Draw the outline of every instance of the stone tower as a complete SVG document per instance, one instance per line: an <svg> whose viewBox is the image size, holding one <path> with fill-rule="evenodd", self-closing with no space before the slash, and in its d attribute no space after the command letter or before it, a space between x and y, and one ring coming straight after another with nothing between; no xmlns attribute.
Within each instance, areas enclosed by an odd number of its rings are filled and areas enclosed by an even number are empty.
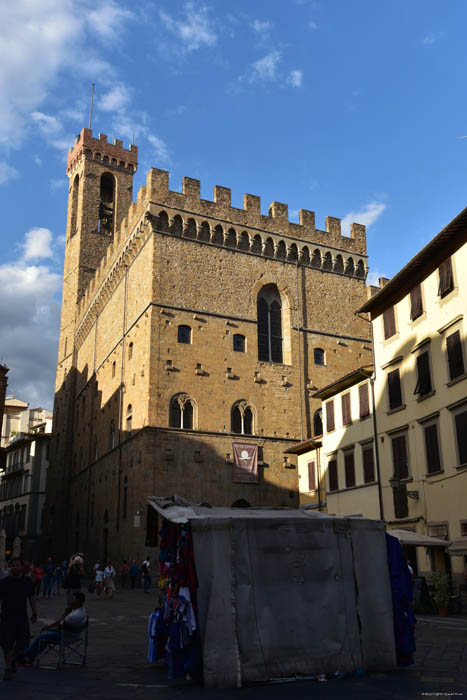
<svg viewBox="0 0 467 700"><path fill-rule="evenodd" d="M45 525L49 545L61 550L61 535L66 542L67 534L63 529L69 504L69 485L73 445L74 406L76 378L76 357L74 341L76 328L76 309L87 287L122 221L126 216L132 200L133 176L137 167L137 147L133 145L127 151L120 140L108 144L106 135L100 133L98 139L94 138L90 129L82 129L68 155L67 172L69 179L69 189L62 301L53 420L54 427L49 475L49 493L54 494L54 502L46 502Z"/></svg>

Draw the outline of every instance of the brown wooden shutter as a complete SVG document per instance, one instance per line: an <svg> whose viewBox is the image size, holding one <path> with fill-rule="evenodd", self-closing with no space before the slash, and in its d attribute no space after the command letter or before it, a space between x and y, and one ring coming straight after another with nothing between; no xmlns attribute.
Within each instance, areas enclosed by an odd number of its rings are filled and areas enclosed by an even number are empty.
<svg viewBox="0 0 467 700"><path fill-rule="evenodd" d="M459 461L459 465L467 464L467 410L455 415L455 421Z"/></svg>
<svg viewBox="0 0 467 700"><path fill-rule="evenodd" d="M351 410L350 397L350 393L345 393L347 394L342 395L341 399L342 407L342 415L343 425L350 425L352 421L351 420Z"/></svg>
<svg viewBox="0 0 467 700"><path fill-rule="evenodd" d="M440 265L438 269L439 275L439 285L438 292L439 296L443 297L449 293L453 288L453 280L451 258L449 258Z"/></svg>
<svg viewBox="0 0 467 700"><path fill-rule="evenodd" d="M344 454L345 473L345 477L346 487L349 488L355 486L355 473L354 452L352 451Z"/></svg>
<svg viewBox="0 0 467 700"><path fill-rule="evenodd" d="M373 448L372 446L368 446L363 449L363 463L364 479L364 483L370 483L375 481L375 470Z"/></svg>
<svg viewBox="0 0 467 700"><path fill-rule="evenodd" d="M338 481L337 460L335 459L329 461L328 466L329 488L330 491L338 491Z"/></svg>
<svg viewBox="0 0 467 700"><path fill-rule="evenodd" d="M369 404L369 399L368 382L359 387L359 413L361 419L366 417L370 415Z"/></svg>
<svg viewBox="0 0 467 700"><path fill-rule="evenodd" d="M326 428L327 432L331 432L335 429L334 410L334 404L332 399L326 403Z"/></svg>
<svg viewBox="0 0 467 700"><path fill-rule="evenodd" d="M396 332L395 315L395 311L393 305L383 312L384 334L385 339L392 337Z"/></svg>
<svg viewBox="0 0 467 700"><path fill-rule="evenodd" d="M388 373L387 377L388 381L389 405L389 409L391 410L402 406L402 397L399 368Z"/></svg>
<svg viewBox="0 0 467 700"><path fill-rule="evenodd" d="M401 479L408 478L408 461L406 441L406 435L402 435L392 439L393 464L394 468L394 475Z"/></svg>
<svg viewBox="0 0 467 700"><path fill-rule="evenodd" d="M452 380L464 374L464 364L461 340L459 331L457 331L446 338L446 344L450 378Z"/></svg>
<svg viewBox="0 0 467 700"><path fill-rule="evenodd" d="M424 434L426 451L427 473L437 472L441 470L440 455L438 439L438 432L436 422L424 428Z"/></svg>
<svg viewBox="0 0 467 700"><path fill-rule="evenodd" d="M411 320L415 320L417 318L422 315L423 311L422 297L421 292L421 286L417 285L410 293L411 311L410 316Z"/></svg>
<svg viewBox="0 0 467 700"><path fill-rule="evenodd" d="M432 388L430 371L429 360L429 352L424 352L417 356L416 360L418 377L414 392L416 394L423 396L431 392Z"/></svg>
<svg viewBox="0 0 467 700"><path fill-rule="evenodd" d="M315 467L315 462L313 461L309 461L307 467L308 465L308 491L312 491L316 490L316 486Z"/></svg>

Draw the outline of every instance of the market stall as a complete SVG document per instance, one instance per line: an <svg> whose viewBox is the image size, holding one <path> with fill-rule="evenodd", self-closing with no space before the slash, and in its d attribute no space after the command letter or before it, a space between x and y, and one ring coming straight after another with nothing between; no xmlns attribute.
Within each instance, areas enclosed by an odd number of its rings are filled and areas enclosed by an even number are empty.
<svg viewBox="0 0 467 700"><path fill-rule="evenodd" d="M246 683L282 677L323 673L350 673L361 668L369 670L393 668L396 664L391 589L388 565L384 523L360 518L343 518L318 513L314 510L216 508L205 505L196 506L177 496L170 498L148 498L149 502L165 520L189 534L198 583L195 593L190 595L197 618L204 684L208 687L238 687ZM181 578L185 591L190 589L187 570L177 570L177 549L161 542L163 572Z"/></svg>

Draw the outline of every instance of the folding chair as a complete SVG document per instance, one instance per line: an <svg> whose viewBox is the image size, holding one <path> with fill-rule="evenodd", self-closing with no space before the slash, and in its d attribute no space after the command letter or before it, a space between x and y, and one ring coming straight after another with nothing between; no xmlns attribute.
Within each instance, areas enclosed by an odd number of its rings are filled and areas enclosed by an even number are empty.
<svg viewBox="0 0 467 700"><path fill-rule="evenodd" d="M65 664L85 666L87 657L88 635L89 622L87 620L85 625L78 630L74 631L68 629L60 628L60 636L59 640L53 641L46 641L43 648L37 656L35 660L35 666L42 668L56 669ZM56 660L55 665L47 665L44 661L49 661L47 659Z"/></svg>

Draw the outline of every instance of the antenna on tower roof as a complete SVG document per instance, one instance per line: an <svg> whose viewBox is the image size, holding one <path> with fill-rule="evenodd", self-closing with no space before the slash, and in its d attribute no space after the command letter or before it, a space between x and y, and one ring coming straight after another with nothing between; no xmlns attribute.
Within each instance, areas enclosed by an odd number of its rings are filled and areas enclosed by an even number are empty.
<svg viewBox="0 0 467 700"><path fill-rule="evenodd" d="M91 99L90 103L89 122L89 127L88 127L91 131L92 113L93 106L94 92L95 84L93 83L92 82Z"/></svg>

